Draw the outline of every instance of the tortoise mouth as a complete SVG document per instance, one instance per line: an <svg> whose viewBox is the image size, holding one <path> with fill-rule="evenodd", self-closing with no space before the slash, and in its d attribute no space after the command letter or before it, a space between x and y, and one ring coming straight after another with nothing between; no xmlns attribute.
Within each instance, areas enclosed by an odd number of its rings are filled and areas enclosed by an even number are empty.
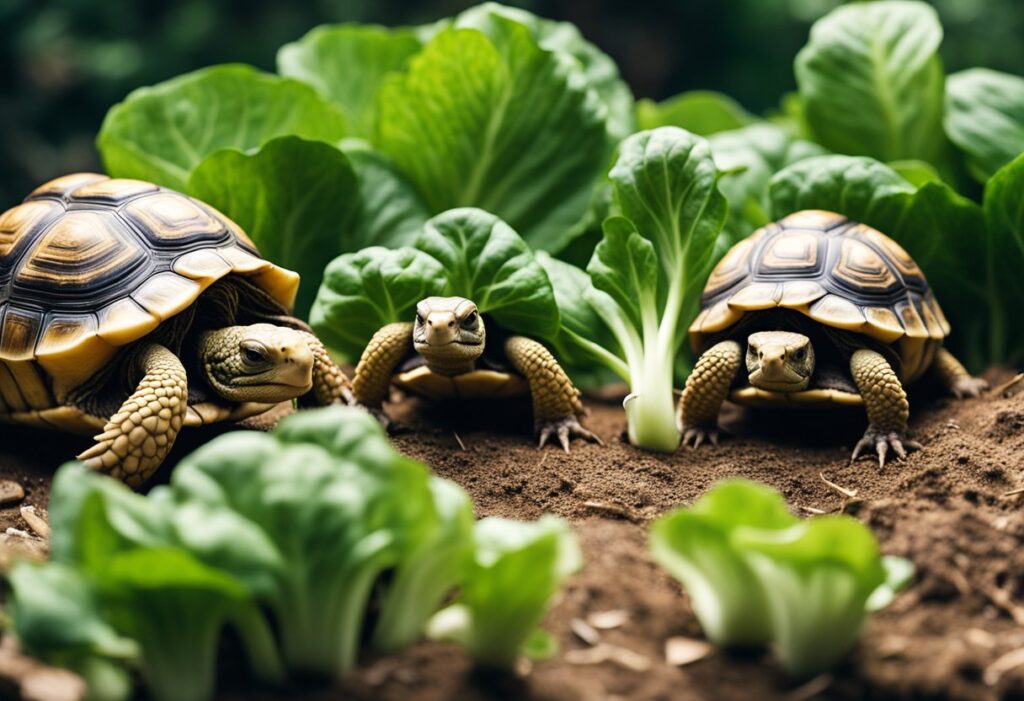
<svg viewBox="0 0 1024 701"><path fill-rule="evenodd" d="M787 372L785 377L774 377L770 379L765 378L761 369L758 369L748 375L748 380L751 386L770 391L785 392L792 392L805 390L809 385L810 378L801 376L793 371Z"/></svg>

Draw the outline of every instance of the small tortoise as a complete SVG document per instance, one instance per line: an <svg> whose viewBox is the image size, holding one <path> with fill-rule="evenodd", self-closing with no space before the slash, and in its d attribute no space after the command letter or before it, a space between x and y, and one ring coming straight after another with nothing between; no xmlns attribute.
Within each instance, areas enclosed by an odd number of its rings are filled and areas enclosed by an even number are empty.
<svg viewBox="0 0 1024 701"><path fill-rule="evenodd" d="M579 424L578 418L584 412L578 391L549 351L537 341L518 335L502 337L500 329L493 329L499 343L486 344L485 323L473 301L462 297L427 297L417 304L415 322L400 322L386 325L375 334L361 356L352 384L356 401L387 423L382 404L392 383L414 394L431 399L451 399L504 398L528 395L532 397L534 423L541 447L553 436L568 453L571 438L579 437L600 443L600 438Z"/></svg>
<svg viewBox="0 0 1024 701"><path fill-rule="evenodd" d="M146 182L82 173L58 178L34 190L24 202L0 215L0 419L95 435L95 444L78 457L88 465L137 486L150 476L168 454L181 427L250 417L286 400L309 395L312 402L325 404L350 398L347 380L303 322L289 315L299 281L298 275L261 259L252 241L229 219L201 202Z"/></svg>
<svg viewBox="0 0 1024 701"><path fill-rule="evenodd" d="M901 246L878 231L830 212L805 210L763 228L735 245L711 273L702 298L702 310L689 329L692 345L700 355L679 403L679 421L684 443L696 447L706 438L717 443L716 418L726 397L744 405L801 406L828 403L865 406L870 424L854 449L853 459L874 448L882 466L890 449L900 458L920 445L906 436L909 407L903 386L930 371L956 397L977 396L988 386L983 380L971 377L958 360L941 345L951 329L918 266ZM746 378L738 373L746 365Z"/></svg>

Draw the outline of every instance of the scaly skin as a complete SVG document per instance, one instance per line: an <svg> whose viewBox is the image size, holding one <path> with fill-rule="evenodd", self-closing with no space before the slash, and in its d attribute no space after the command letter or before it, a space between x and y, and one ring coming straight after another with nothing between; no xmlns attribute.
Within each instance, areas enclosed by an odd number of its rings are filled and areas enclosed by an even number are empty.
<svg viewBox="0 0 1024 701"><path fill-rule="evenodd" d="M904 458L908 450L920 449L920 444L907 438L906 432L909 415L909 402L899 379L884 356L874 350L860 349L853 353L850 362L851 374L863 398L867 412L869 427L854 449L851 460L855 461L863 452L874 446L880 467L884 465L889 449L900 459Z"/></svg>
<svg viewBox="0 0 1024 701"><path fill-rule="evenodd" d="M932 366L932 370L949 393L958 398L977 397L989 387L988 382L981 378L973 377L951 352L942 347L938 352Z"/></svg>
<svg viewBox="0 0 1024 701"><path fill-rule="evenodd" d="M356 368L352 386L353 394L356 402L367 409L386 426L390 422L383 410L383 403L388 395L392 377L397 366L413 350L413 324L408 322L397 322L385 326L376 332L362 354Z"/></svg>
<svg viewBox="0 0 1024 701"><path fill-rule="evenodd" d="M350 405L356 402L350 382L342 370L334 362L320 340L314 335L310 333L302 333L314 357L312 373L313 389L312 393L317 404L324 406L340 403Z"/></svg>
<svg viewBox="0 0 1024 701"><path fill-rule="evenodd" d="M522 336L512 336L505 341L506 355L517 371L525 377L529 383L532 402L535 430L539 437L539 443L542 447L552 436L556 437L563 449L568 453L571 438L578 437L601 444L600 438L579 424L578 418L584 411L579 392L547 348L538 342Z"/></svg>
<svg viewBox="0 0 1024 701"><path fill-rule="evenodd" d="M717 445L718 439L717 416L742 363L743 352L739 342L728 340L716 344L701 355L687 381L678 406L677 426L683 435L683 444L697 448L706 439Z"/></svg>
<svg viewBox="0 0 1024 701"><path fill-rule="evenodd" d="M150 344L139 352L138 360L145 373L136 390L107 422L102 433L95 437L95 445L78 456L88 467L111 475L133 486L141 485L160 465L170 450L182 425L187 408L187 380L185 370L180 361L169 349L156 344Z"/></svg>

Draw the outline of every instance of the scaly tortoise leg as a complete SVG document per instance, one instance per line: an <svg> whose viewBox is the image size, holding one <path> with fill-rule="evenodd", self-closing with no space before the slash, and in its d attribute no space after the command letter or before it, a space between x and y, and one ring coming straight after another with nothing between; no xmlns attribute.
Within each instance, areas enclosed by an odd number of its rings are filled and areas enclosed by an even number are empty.
<svg viewBox="0 0 1024 701"><path fill-rule="evenodd" d="M951 394L959 399L978 397L981 393L989 388L988 382L981 378L973 377L953 354L944 348L940 348L932 365L932 371L939 379L943 386Z"/></svg>
<svg viewBox="0 0 1024 701"><path fill-rule="evenodd" d="M376 332L363 352L355 371L352 388L356 403L369 411L387 428L391 421L383 411L383 402L388 396L393 374L399 363L413 351L413 322L396 322L385 326Z"/></svg>
<svg viewBox="0 0 1024 701"><path fill-rule="evenodd" d="M139 486L158 468L168 454L183 423L187 408L188 394L186 372L179 358L168 349L158 344L149 344L141 349L134 361L142 368L144 375L136 390L107 422L102 433L95 437L96 444L77 457L90 468L107 473L133 486Z"/></svg>
<svg viewBox="0 0 1024 701"><path fill-rule="evenodd" d="M327 406L337 403L350 405L356 402L350 382L344 373L331 358L323 344L313 333L304 333L308 345L314 357L312 376L313 385L312 395L318 405Z"/></svg>
<svg viewBox="0 0 1024 701"><path fill-rule="evenodd" d="M909 402L899 379L887 360L878 352L867 349L859 349L853 353L850 362L852 376L863 398L866 407L869 425L863 437L854 448L851 463L861 457L861 452L874 447L880 467L884 466L886 457L890 448L900 460L905 458L907 451L921 449L921 444L907 438L907 424L909 416Z"/></svg>
<svg viewBox="0 0 1024 701"><path fill-rule="evenodd" d="M730 340L716 344L701 355L686 382L677 410L677 425L683 437L682 444L698 448L706 439L717 445L719 437L717 425L718 414L741 365L743 350L738 342Z"/></svg>
<svg viewBox="0 0 1024 701"><path fill-rule="evenodd" d="M601 444L601 439L579 423L578 418L584 411L579 392L547 348L537 341L521 336L512 336L506 340L504 349L507 357L518 372L525 377L529 385L532 402L535 432L539 437L539 447L543 446L554 436L567 454L570 450L570 442L572 438L578 437Z"/></svg>

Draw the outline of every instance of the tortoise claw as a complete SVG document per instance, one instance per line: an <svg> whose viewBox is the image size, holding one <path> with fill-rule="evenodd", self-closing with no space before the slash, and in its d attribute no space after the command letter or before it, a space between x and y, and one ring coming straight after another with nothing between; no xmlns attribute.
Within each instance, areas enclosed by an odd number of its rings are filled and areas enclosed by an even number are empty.
<svg viewBox="0 0 1024 701"><path fill-rule="evenodd" d="M682 438L681 445L692 449L696 449L707 441L713 445L718 446L720 439L720 432L716 426L684 425L681 430L682 434Z"/></svg>
<svg viewBox="0 0 1024 701"><path fill-rule="evenodd" d="M907 437L905 432L885 432L869 427L854 449L851 458L852 463L863 457L870 457L872 447L878 459L879 467L884 467L890 449L899 461L904 460L908 452L922 449L922 445L918 442Z"/></svg>
<svg viewBox="0 0 1024 701"><path fill-rule="evenodd" d="M969 376L961 376L954 381L949 391L958 399L975 398L980 396L985 390L989 389L989 384L985 379Z"/></svg>
<svg viewBox="0 0 1024 701"><path fill-rule="evenodd" d="M538 423L537 431L539 439L537 448L542 448L554 436L566 454L570 453L570 443L573 438L580 438L603 445L603 441L595 434L581 425L575 416L569 416L564 418Z"/></svg>

